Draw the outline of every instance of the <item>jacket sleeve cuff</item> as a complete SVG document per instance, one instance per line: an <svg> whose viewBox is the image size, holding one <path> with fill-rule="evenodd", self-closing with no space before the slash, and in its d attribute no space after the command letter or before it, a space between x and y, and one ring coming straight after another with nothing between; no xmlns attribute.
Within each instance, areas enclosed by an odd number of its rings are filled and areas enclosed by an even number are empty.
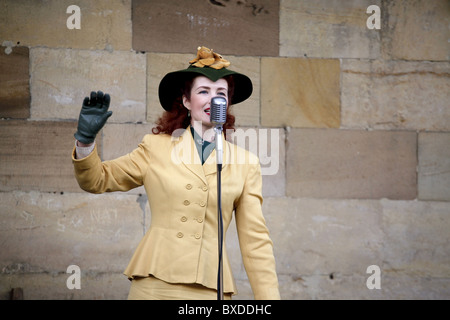
<svg viewBox="0 0 450 320"><path fill-rule="evenodd" d="M77 144L78 141L76 139L75 144L75 158L78 159L82 159L86 157L91 154L94 149L96 144L94 140L94 142L93 144L87 147L82 147Z"/></svg>
<svg viewBox="0 0 450 320"><path fill-rule="evenodd" d="M97 153L97 147L95 143L93 149L86 157L79 159L77 157L77 148L80 148L75 146L74 147L72 151L72 161L76 169L88 169L92 167L94 163L98 163L99 157Z"/></svg>

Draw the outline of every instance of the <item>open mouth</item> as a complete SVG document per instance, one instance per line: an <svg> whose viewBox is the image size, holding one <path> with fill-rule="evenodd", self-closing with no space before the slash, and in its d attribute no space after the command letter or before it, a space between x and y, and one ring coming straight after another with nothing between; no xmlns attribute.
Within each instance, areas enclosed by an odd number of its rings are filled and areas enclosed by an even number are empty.
<svg viewBox="0 0 450 320"><path fill-rule="evenodd" d="M206 113L209 117L210 115L210 108L208 108L203 111Z"/></svg>

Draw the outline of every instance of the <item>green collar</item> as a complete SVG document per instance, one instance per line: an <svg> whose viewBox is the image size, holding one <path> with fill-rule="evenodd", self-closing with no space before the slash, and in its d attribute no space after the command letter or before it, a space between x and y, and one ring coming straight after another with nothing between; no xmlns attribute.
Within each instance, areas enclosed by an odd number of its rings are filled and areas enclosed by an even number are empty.
<svg viewBox="0 0 450 320"><path fill-rule="evenodd" d="M192 136L201 160L202 164L203 165L207 159L214 149L215 145L215 143L203 140L203 138L196 132L192 126L190 128Z"/></svg>

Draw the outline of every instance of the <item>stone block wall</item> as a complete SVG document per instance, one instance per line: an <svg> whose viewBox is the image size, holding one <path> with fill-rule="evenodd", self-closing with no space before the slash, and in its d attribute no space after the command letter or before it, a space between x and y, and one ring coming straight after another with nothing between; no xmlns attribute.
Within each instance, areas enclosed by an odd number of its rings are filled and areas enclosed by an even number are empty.
<svg viewBox="0 0 450 320"><path fill-rule="evenodd" d="M95 89L111 93L113 115L96 140L103 160L115 158L134 149L162 113L156 93L160 79L168 72L186 67L199 45L209 46L232 62L231 69L247 74L254 82L254 91L249 100L233 107L239 132L234 141L259 155L263 171L264 214L273 240L282 299L450 299L450 31L450 3L446 0L424 1L359 0L349 1L277 0L174 0L24 1L6 0L0 3L0 267L0 299L8 299L12 288L23 288L25 299L126 299L130 283L122 273L152 219L144 189L139 188L126 193L92 195L80 190L74 178L70 155L74 142L73 134L83 98ZM227 245L239 292L235 299L253 299L241 258L234 224L227 234ZM68 289L68 266L77 264L81 271L81 289ZM378 6L380 29L368 28L368 6ZM66 11L71 4L80 7L80 29L67 28L74 11ZM366 271L372 265L379 266L380 274ZM378 274L380 288L369 288Z"/></svg>

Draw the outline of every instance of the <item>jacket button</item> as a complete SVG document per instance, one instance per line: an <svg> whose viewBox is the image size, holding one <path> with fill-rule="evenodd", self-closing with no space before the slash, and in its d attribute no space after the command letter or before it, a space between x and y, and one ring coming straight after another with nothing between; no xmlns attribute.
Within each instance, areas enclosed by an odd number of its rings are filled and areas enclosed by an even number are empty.
<svg viewBox="0 0 450 320"><path fill-rule="evenodd" d="M182 216L180 220L183 222L186 222L187 221L187 217L186 216Z"/></svg>
<svg viewBox="0 0 450 320"><path fill-rule="evenodd" d="M197 222L200 223L204 222L203 221L203 219L204 218L201 217L197 218Z"/></svg>
<svg viewBox="0 0 450 320"><path fill-rule="evenodd" d="M207 186L203 186L202 189L203 191L207 191L208 189L208 187Z"/></svg>
<svg viewBox="0 0 450 320"><path fill-rule="evenodd" d="M179 232L178 231L177 236L178 238L182 238L183 237L183 233Z"/></svg>
<svg viewBox="0 0 450 320"><path fill-rule="evenodd" d="M197 233L194 235L195 239L200 239L201 237L202 236L198 233Z"/></svg>
<svg viewBox="0 0 450 320"><path fill-rule="evenodd" d="M186 206L187 206L191 203L187 200L186 200L182 203Z"/></svg>
<svg viewBox="0 0 450 320"><path fill-rule="evenodd" d="M187 184L186 187L187 190L191 190L192 189L192 185L191 184Z"/></svg>
<svg viewBox="0 0 450 320"><path fill-rule="evenodd" d="M203 207L207 204L203 201L201 201L200 204L201 207Z"/></svg>

